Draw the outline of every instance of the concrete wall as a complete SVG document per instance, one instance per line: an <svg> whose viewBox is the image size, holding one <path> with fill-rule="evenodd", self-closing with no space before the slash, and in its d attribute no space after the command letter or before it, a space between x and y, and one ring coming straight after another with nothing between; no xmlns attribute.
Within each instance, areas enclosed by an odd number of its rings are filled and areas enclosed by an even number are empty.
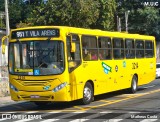
<svg viewBox="0 0 160 122"><path fill-rule="evenodd" d="M1 74L0 81L0 97L4 96L8 96L9 94L9 85L8 72L8 68L5 66L1 66L0 69L1 69L0 76Z"/></svg>
<svg viewBox="0 0 160 122"><path fill-rule="evenodd" d="M2 50L1 46L2 48L1 44L2 46L1 41L2 37L5 36L5 30L0 29L0 97L9 95L9 85L8 74L8 70L7 66L4 66L5 60L4 59L4 55L2 55Z"/></svg>

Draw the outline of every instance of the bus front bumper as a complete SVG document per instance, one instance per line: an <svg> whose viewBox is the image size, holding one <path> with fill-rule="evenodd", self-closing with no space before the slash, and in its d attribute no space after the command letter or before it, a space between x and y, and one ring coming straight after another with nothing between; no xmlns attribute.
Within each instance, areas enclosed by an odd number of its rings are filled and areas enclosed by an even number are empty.
<svg viewBox="0 0 160 122"><path fill-rule="evenodd" d="M17 101L49 101L51 102L58 101L56 102L60 101L58 102L66 101L70 101L69 96L69 95L66 88L63 89L57 92L49 91L37 92L21 91L16 92L11 89L10 88L11 96L12 100Z"/></svg>

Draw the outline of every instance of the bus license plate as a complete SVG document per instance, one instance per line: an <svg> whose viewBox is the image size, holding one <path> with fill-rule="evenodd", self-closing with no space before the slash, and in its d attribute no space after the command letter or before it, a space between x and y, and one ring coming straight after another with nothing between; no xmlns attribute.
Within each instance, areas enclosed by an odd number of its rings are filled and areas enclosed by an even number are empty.
<svg viewBox="0 0 160 122"><path fill-rule="evenodd" d="M30 98L40 98L40 96L38 95L31 95Z"/></svg>

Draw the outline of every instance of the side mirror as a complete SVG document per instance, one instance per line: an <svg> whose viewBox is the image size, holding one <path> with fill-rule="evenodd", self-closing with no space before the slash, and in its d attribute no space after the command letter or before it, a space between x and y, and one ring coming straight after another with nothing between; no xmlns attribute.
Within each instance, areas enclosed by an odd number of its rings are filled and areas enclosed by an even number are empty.
<svg viewBox="0 0 160 122"><path fill-rule="evenodd" d="M5 45L2 45L2 54L5 54Z"/></svg>
<svg viewBox="0 0 160 122"><path fill-rule="evenodd" d="M75 52L76 50L76 45L73 41L71 44L71 52Z"/></svg>
<svg viewBox="0 0 160 122"><path fill-rule="evenodd" d="M2 39L2 54L5 54L5 47L6 47L4 42L8 37L9 36L4 36Z"/></svg>

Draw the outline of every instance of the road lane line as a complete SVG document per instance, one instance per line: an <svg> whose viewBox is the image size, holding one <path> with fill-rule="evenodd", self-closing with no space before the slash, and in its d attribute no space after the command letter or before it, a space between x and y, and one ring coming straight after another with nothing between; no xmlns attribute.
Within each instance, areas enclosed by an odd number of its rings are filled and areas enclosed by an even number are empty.
<svg viewBox="0 0 160 122"><path fill-rule="evenodd" d="M157 119L145 119L141 121L139 122L153 122L159 120Z"/></svg>
<svg viewBox="0 0 160 122"><path fill-rule="evenodd" d="M118 122L124 120L122 119L108 119L110 120L106 122ZM104 122L105 122L105 121L104 120Z"/></svg>
<svg viewBox="0 0 160 122"><path fill-rule="evenodd" d="M135 113L143 113L138 111L137 112L135 111L131 111L127 113L133 114L132 113L134 114Z"/></svg>
<svg viewBox="0 0 160 122"><path fill-rule="evenodd" d="M6 118L4 119L0 119L0 121L11 120Z"/></svg>
<svg viewBox="0 0 160 122"><path fill-rule="evenodd" d="M85 108L87 107L85 107L73 106L75 108L79 109L83 111L88 110L86 109L90 107Z"/></svg>
<svg viewBox="0 0 160 122"><path fill-rule="evenodd" d="M50 111L52 112L47 112L50 113L59 113L63 111Z"/></svg>
<svg viewBox="0 0 160 122"><path fill-rule="evenodd" d="M12 121L15 122L25 122L30 121L35 119L21 119L23 120Z"/></svg>
<svg viewBox="0 0 160 122"><path fill-rule="evenodd" d="M109 105L120 102L127 100L128 100L139 97L147 95L158 92L160 92L160 89L156 89L158 90L151 91L147 93L141 94L134 96L129 96L126 98L118 100L115 100L115 101L103 104L94 106L90 106L90 108L84 110L94 109L95 108L102 107L108 105ZM82 110L84 109L82 108L81 108Z"/></svg>
<svg viewBox="0 0 160 122"><path fill-rule="evenodd" d="M91 119L77 119L70 121L71 122L82 122L90 120Z"/></svg>
<svg viewBox="0 0 160 122"><path fill-rule="evenodd" d="M49 119L40 121L41 122L52 122L60 120L58 119Z"/></svg>
<svg viewBox="0 0 160 122"><path fill-rule="evenodd" d="M74 109L72 110L38 110L39 112L43 111L41 112L51 112L55 111L55 112L59 111L64 112L71 112L80 111L84 111L95 108L102 107L108 105L109 105L120 102L127 100L129 100L135 98L136 98L147 95L158 92L160 92L160 89L159 89L145 93L137 93L139 94L135 96L133 95L134 96L130 95L129 97L123 99L117 100L114 101L114 100L108 103L107 101L107 103L94 106L87 107L87 105L85 108L77 106L72 106L75 108L81 109L79 110ZM13 111L16 112L27 112L25 111ZM5 112L0 112L0 113L4 113ZM13 112L12 110L11 112Z"/></svg>
<svg viewBox="0 0 160 122"><path fill-rule="evenodd" d="M38 113L38 111L27 111L29 112L24 112L27 113Z"/></svg>
<svg viewBox="0 0 160 122"><path fill-rule="evenodd" d="M109 113L114 113L111 111L103 111L98 113L106 113L104 114Z"/></svg>
<svg viewBox="0 0 160 122"><path fill-rule="evenodd" d="M144 88L148 88L155 87L155 85L149 85L151 86L141 87Z"/></svg>

